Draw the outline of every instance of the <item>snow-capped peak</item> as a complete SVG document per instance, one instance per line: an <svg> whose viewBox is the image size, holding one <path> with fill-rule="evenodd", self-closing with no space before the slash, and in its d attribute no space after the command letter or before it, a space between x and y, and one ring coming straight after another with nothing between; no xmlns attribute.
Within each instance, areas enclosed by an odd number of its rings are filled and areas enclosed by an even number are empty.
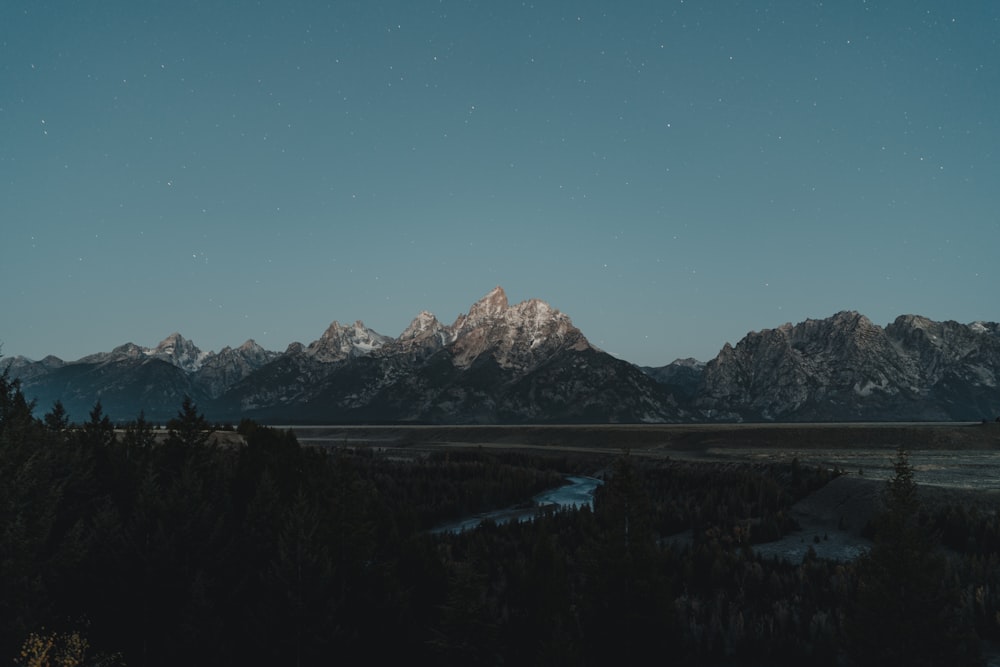
<svg viewBox="0 0 1000 667"><path fill-rule="evenodd" d="M685 358L678 358L671 362L670 366L682 367L694 369L698 370L703 369L706 365L706 363L690 357Z"/></svg>
<svg viewBox="0 0 1000 667"><path fill-rule="evenodd" d="M581 332L573 326L568 317L542 300L532 299L510 306L506 295L501 287L497 287L473 305L467 315L461 315L450 329L454 338L454 362L459 366L468 366L483 353L488 353L503 367L528 367L565 347L583 349L590 346Z"/></svg>
<svg viewBox="0 0 1000 667"><path fill-rule="evenodd" d="M243 352L252 352L256 353L265 349L254 340L250 338L241 345L237 349Z"/></svg>
<svg viewBox="0 0 1000 667"><path fill-rule="evenodd" d="M147 348L143 352L148 356L164 360L187 371L192 372L198 370L201 366L208 354L200 350L193 342L186 339L180 334L176 332L170 335L152 349Z"/></svg>
<svg viewBox="0 0 1000 667"><path fill-rule="evenodd" d="M336 321L332 323L320 338L309 345L305 352L319 361L326 362L340 361L348 358L370 354L392 340L366 327L359 319L352 325L342 325Z"/></svg>
<svg viewBox="0 0 1000 667"><path fill-rule="evenodd" d="M468 314L468 319L478 321L499 317L509 308L509 304L507 296L502 287L497 286L472 306Z"/></svg>
<svg viewBox="0 0 1000 667"><path fill-rule="evenodd" d="M421 311L411 322L399 337L399 341L404 341L418 338L429 332L435 332L441 329L442 325L433 314L427 311Z"/></svg>

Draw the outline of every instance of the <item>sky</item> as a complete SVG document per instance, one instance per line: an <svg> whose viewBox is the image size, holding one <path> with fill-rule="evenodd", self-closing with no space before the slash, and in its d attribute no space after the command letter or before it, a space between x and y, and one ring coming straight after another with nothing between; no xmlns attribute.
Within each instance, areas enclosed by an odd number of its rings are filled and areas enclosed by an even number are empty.
<svg viewBox="0 0 1000 667"><path fill-rule="evenodd" d="M882 326L904 313L961 322L998 321L1000 270L1000 3L913 0L532 2L432 0L256 2L5 0L0 15L0 354L73 359L127 342L151 347L176 330L207 352L253 339L272 351L317 339L332 321L361 321L381 334L397 336L422 309L448 323L498 284L514 303L536 297L567 314L594 345L631 362L658 367L683 356L707 360L751 331L855 309Z"/></svg>

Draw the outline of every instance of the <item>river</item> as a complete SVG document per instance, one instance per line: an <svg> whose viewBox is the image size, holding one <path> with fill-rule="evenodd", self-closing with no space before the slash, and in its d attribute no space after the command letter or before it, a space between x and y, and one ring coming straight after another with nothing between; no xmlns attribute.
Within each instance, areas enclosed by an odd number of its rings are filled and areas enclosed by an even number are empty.
<svg viewBox="0 0 1000 667"><path fill-rule="evenodd" d="M461 520L450 522L434 528L431 532L435 534L450 533L454 534L474 528L486 520L491 520L499 524L515 521L530 521L543 509L554 509L575 508L585 506L592 508L594 491L603 481L593 477L577 476L568 476L565 485L539 493L532 498L530 507L521 505L509 508L481 513Z"/></svg>

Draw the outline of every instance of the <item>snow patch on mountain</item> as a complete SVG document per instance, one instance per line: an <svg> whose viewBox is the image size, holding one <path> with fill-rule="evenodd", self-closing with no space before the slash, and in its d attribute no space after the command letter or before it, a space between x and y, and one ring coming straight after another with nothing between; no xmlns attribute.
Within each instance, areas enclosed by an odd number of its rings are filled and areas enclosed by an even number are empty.
<svg viewBox="0 0 1000 667"><path fill-rule="evenodd" d="M318 361L326 363L342 361L348 358L370 354L383 346L392 339L366 327L359 319L352 325L342 325L336 321L331 324L321 337L305 348L305 353Z"/></svg>
<svg viewBox="0 0 1000 667"><path fill-rule="evenodd" d="M498 286L472 306L467 314L459 316L450 328L455 341L449 346L452 351L454 365L465 369L483 355L488 354L503 368L526 368L533 367L559 350L567 348L579 351L589 348L590 344L567 316L543 301L532 299L511 306L503 289Z"/></svg>
<svg viewBox="0 0 1000 667"><path fill-rule="evenodd" d="M162 341L153 349L145 349L144 352L147 356L164 360L188 372L196 372L210 353L202 352L193 342L186 339L180 334L175 332Z"/></svg>

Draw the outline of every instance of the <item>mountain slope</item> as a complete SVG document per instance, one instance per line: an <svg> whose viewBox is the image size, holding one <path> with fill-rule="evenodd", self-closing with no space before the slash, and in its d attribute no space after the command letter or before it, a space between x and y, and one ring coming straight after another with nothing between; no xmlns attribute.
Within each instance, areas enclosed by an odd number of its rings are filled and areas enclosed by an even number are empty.
<svg viewBox="0 0 1000 667"><path fill-rule="evenodd" d="M710 419L780 420L785 421L895 420L974 420L1000 413L1000 397L997 392L997 374L1000 369L1000 336L995 325L962 325L954 322L936 323L914 316L902 316L884 330L856 312L842 312L822 320L813 320L748 334L734 347L727 345L706 367L692 403Z"/></svg>
<svg viewBox="0 0 1000 667"><path fill-rule="evenodd" d="M1000 416L1000 324L936 322L914 315L900 316L884 329L853 310L749 333L734 346L728 344L708 363L682 359L662 368L639 368L596 349L566 315L537 298L511 305L499 286L447 325L425 310L396 338L377 333L359 321L347 326L335 321L310 344L293 343L282 353L268 351L253 342L207 354L175 332L151 349L130 343L68 363L51 356L36 362L19 357L3 361L43 412L60 399L74 420L82 421L98 399L112 419L131 420L142 410L153 420L172 418L185 395L192 396L210 419L235 421L246 415L268 422L536 423L722 421L854 421L975 420Z"/></svg>
<svg viewBox="0 0 1000 667"><path fill-rule="evenodd" d="M184 370L160 359L150 358L114 359L98 362L77 362L64 364L44 376L37 376L23 383L25 394L36 400L38 409L43 412L48 411L57 399L62 402L71 420L78 423L85 421L97 401L101 401L103 413L115 420L134 419L142 410L150 421L164 421L176 415L178 407L186 394L198 401L204 397Z"/></svg>
<svg viewBox="0 0 1000 667"><path fill-rule="evenodd" d="M497 287L449 325L443 325L432 315L423 311L397 339L387 339L372 332L356 336L356 340L378 340L360 353L343 353L320 362L312 352L318 345L294 348L241 383L216 404L219 412L247 414L266 420L281 418L306 421L485 423L612 421L662 421L682 419L682 415L665 390L632 366L593 348L567 316L538 299L510 305L503 290ZM354 329L360 333L364 326L358 322Z"/></svg>
<svg viewBox="0 0 1000 667"><path fill-rule="evenodd" d="M39 362L16 358L11 366L13 375L21 378L27 395L34 397L40 410L47 411L55 400L61 400L73 421L83 421L96 402L101 400L103 411L114 419L125 420L134 418L142 410L148 419L161 421L174 417L185 395L202 403L225 392L234 384L276 357L276 353L267 351L249 340L237 349L225 348L218 353L204 353L190 341L175 332L151 349L127 343L105 352L88 355L74 362L66 362L50 356Z"/></svg>

